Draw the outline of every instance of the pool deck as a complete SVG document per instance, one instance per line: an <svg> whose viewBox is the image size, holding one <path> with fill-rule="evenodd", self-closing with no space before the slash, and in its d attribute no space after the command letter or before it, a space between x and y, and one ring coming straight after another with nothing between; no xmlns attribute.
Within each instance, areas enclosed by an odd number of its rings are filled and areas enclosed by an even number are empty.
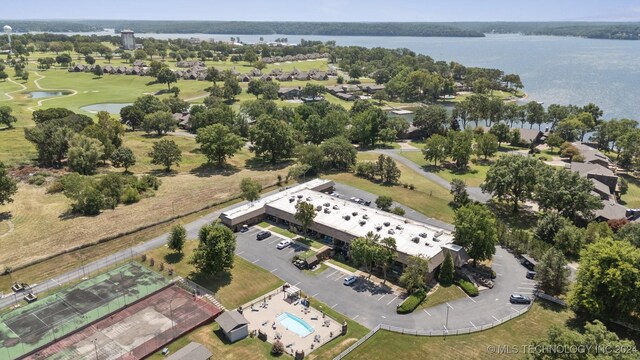
<svg viewBox="0 0 640 360"><path fill-rule="evenodd" d="M276 333L281 335L280 341L284 344L287 352L291 353L297 350L302 350L307 354L318 348L335 337L339 336L342 328L341 324L332 319L327 316L323 319L323 314L319 311L311 307L305 307L298 302L297 305L291 304L285 300L286 293L281 292L276 294L271 295L271 300L266 300L266 306L263 307L261 298L253 307L253 311L250 305L243 306L243 315L249 322L249 332L260 330L267 334L267 341L273 343L276 339ZM304 337L299 336L294 332L286 328L275 319L285 312L292 314L303 320L315 330L312 333ZM315 340L319 335L319 342Z"/></svg>

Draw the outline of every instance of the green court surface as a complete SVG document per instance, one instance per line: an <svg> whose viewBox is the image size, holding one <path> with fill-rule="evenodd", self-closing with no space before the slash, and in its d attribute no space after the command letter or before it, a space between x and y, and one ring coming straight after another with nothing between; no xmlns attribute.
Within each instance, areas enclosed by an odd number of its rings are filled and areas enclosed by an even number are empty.
<svg viewBox="0 0 640 360"><path fill-rule="evenodd" d="M132 262L86 280L74 286L40 299L33 303L0 316L0 360L7 356L10 360L31 352L49 343L74 332L83 327L99 319L168 285L170 281L161 275Z"/></svg>

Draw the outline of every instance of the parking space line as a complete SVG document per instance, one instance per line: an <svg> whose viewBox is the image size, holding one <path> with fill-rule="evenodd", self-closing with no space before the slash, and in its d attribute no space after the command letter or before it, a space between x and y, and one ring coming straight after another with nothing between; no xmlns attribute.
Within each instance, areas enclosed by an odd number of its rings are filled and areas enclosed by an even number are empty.
<svg viewBox="0 0 640 360"><path fill-rule="evenodd" d="M340 276L333 280L334 282L339 280L342 279L342 273Z"/></svg>
<svg viewBox="0 0 640 360"><path fill-rule="evenodd" d="M477 302L474 300L474 299L467 295L468 299L475 303Z"/></svg>
<svg viewBox="0 0 640 360"><path fill-rule="evenodd" d="M235 255L240 255L244 253L244 251L240 252Z"/></svg>
<svg viewBox="0 0 640 360"><path fill-rule="evenodd" d="M274 268L274 269L270 271L272 273L276 271L277 269L278 271L278 268Z"/></svg>
<svg viewBox="0 0 640 360"><path fill-rule="evenodd" d="M258 259L252 262L254 264L260 261L260 259Z"/></svg>
<svg viewBox="0 0 640 360"><path fill-rule="evenodd" d="M334 274L338 272L337 270L332 273L326 276L326 278L332 277Z"/></svg>
<svg viewBox="0 0 640 360"><path fill-rule="evenodd" d="M500 266L498 267L503 266L501 264L493 263L492 266Z"/></svg>
<svg viewBox="0 0 640 360"><path fill-rule="evenodd" d="M357 315L351 319L355 321L357 317L358 319L359 315Z"/></svg>
<svg viewBox="0 0 640 360"><path fill-rule="evenodd" d="M330 308L333 309L339 304L337 303L335 304Z"/></svg>
<svg viewBox="0 0 640 360"><path fill-rule="evenodd" d="M502 276L502 274L500 273L496 273L497 276Z"/></svg>
<svg viewBox="0 0 640 360"><path fill-rule="evenodd" d="M299 282L295 284L292 286L296 286L300 284L302 282Z"/></svg>
<svg viewBox="0 0 640 360"><path fill-rule="evenodd" d="M315 293L317 294L312 295L313 299L314 298L320 293Z"/></svg>
<svg viewBox="0 0 640 360"><path fill-rule="evenodd" d="M473 322L469 321L471 325L475 328L477 328Z"/></svg>
<svg viewBox="0 0 640 360"><path fill-rule="evenodd" d="M517 310L516 309L512 307L510 308L516 312L519 311Z"/></svg>
<svg viewBox="0 0 640 360"><path fill-rule="evenodd" d="M447 302L446 301L446 305L453 310L455 309Z"/></svg>
<svg viewBox="0 0 640 360"><path fill-rule="evenodd" d="M279 239L277 239L273 240L273 241L268 244L271 245L277 242L278 242Z"/></svg>
<svg viewBox="0 0 640 360"><path fill-rule="evenodd" d="M498 319L494 316L492 314L492 318L499 322L499 319Z"/></svg>
<svg viewBox="0 0 640 360"><path fill-rule="evenodd" d="M388 294L384 294L376 301L379 301L387 295Z"/></svg>
<svg viewBox="0 0 640 360"><path fill-rule="evenodd" d="M296 251L294 250L296 249L291 249L288 253L290 254Z"/></svg>
<svg viewBox="0 0 640 360"><path fill-rule="evenodd" d="M395 296L392 300L387 303L387 305L389 305L399 297L397 296Z"/></svg>
<svg viewBox="0 0 640 360"><path fill-rule="evenodd" d="M432 316L427 310L423 309L423 310L427 315Z"/></svg>
<svg viewBox="0 0 640 360"><path fill-rule="evenodd" d="M531 290L535 290L537 288L533 287L517 287L517 289Z"/></svg>

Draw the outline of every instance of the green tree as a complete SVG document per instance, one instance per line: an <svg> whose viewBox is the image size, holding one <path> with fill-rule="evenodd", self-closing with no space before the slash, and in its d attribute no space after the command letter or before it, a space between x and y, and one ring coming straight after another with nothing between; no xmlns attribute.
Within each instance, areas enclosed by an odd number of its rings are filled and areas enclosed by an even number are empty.
<svg viewBox="0 0 640 360"><path fill-rule="evenodd" d="M6 106L0 106L0 124L6 125L5 126L10 129L13 128L13 123L17 122L17 118L11 114L13 110L10 106L4 105Z"/></svg>
<svg viewBox="0 0 640 360"><path fill-rule="evenodd" d="M222 94L224 98L230 101L235 99L236 96L240 94L242 90L236 76L229 72L224 76L224 83L222 89Z"/></svg>
<svg viewBox="0 0 640 360"><path fill-rule="evenodd" d="M115 150L122 145L122 137L124 136L125 130L122 124L118 121L110 116L109 112L101 111L97 115L98 121L86 127L83 131L83 135L99 140L103 146L103 153L102 160L106 162L106 160L110 159Z"/></svg>
<svg viewBox="0 0 640 360"><path fill-rule="evenodd" d="M457 168L462 169L466 168L471 157L473 150L472 146L473 140L473 134L468 131L452 131L448 133L447 142L448 155L454 160Z"/></svg>
<svg viewBox="0 0 640 360"><path fill-rule="evenodd" d="M518 202L533 198L534 191L536 188L538 174L540 167L540 163L535 159L514 154L500 157L491 167L488 171L485 180L481 185L482 191L491 193L500 200L510 199L513 203L513 211L518 212Z"/></svg>
<svg viewBox="0 0 640 360"><path fill-rule="evenodd" d="M399 279L400 284L407 289L408 292L412 293L419 290L423 290L426 286L425 281L426 276L429 274L429 260L423 257L414 256L410 256L402 274Z"/></svg>
<svg viewBox="0 0 640 360"><path fill-rule="evenodd" d="M166 111L159 111L146 115L143 120L142 127L146 133L150 133L154 131L160 136L176 129L176 122L171 113Z"/></svg>
<svg viewBox="0 0 640 360"><path fill-rule="evenodd" d="M382 268L383 274L383 284L385 284L387 279L387 273L388 269L392 266L397 256L397 247L395 238L391 237L384 237L380 242L378 246L377 256L378 258L377 260L378 266Z"/></svg>
<svg viewBox="0 0 640 360"><path fill-rule="evenodd" d="M13 196L17 191L17 182L11 178L7 171L6 167L3 162L0 161L0 205L13 202Z"/></svg>
<svg viewBox="0 0 640 360"><path fill-rule="evenodd" d="M477 261L489 260L495 252L495 248L498 239L496 228L496 220L493 214L484 205L476 204L469 204L458 209L455 214L455 234L454 238L457 244L461 245L473 259L473 265L476 266Z"/></svg>
<svg viewBox="0 0 640 360"><path fill-rule="evenodd" d="M485 162L489 156L493 156L498 150L499 145L498 140L496 136L490 133L485 133L481 135L476 139L476 154L479 156L484 156Z"/></svg>
<svg viewBox="0 0 640 360"><path fill-rule="evenodd" d="M128 168L136 164L136 158L133 152L130 148L126 147L120 147L112 154L111 159L112 165L117 168L124 167L125 169L125 173L128 172Z"/></svg>
<svg viewBox="0 0 640 360"><path fill-rule="evenodd" d="M252 79L248 84L247 93L252 94L256 96L257 100L262 93L262 90L263 86L266 82L260 79Z"/></svg>
<svg viewBox="0 0 640 360"><path fill-rule="evenodd" d="M530 128L532 128L534 124L538 124L539 129L544 122L545 122L547 118L545 110L543 106L539 103L535 101L530 101L525 105L526 111L526 122L530 124Z"/></svg>
<svg viewBox="0 0 640 360"><path fill-rule="evenodd" d="M190 106L191 105L187 102L175 96L174 97L170 97L162 99L162 102L169 107L171 113L183 113L188 111Z"/></svg>
<svg viewBox="0 0 640 360"><path fill-rule="evenodd" d="M549 167L545 167L539 178L535 193L535 198L541 208L547 210L556 210L562 215L575 221L580 217L587 219L592 219L594 210L602 208L603 204L599 197L592 195L593 183L588 179L583 177L579 174L565 169L554 169Z"/></svg>
<svg viewBox="0 0 640 360"><path fill-rule="evenodd" d="M553 151L553 147L558 148L564 143L564 139L561 136L554 132L547 137L546 142L549 147L551 151Z"/></svg>
<svg viewBox="0 0 640 360"><path fill-rule="evenodd" d="M151 151L148 155L152 158L151 163L155 165L160 165L164 166L166 172L170 171L172 165L174 164L178 166L182 159L182 152L174 140L163 139L154 143Z"/></svg>
<svg viewBox="0 0 640 360"><path fill-rule="evenodd" d="M450 252L445 250L444 252L445 254L443 262L440 268L439 277L440 284L446 287L453 284L454 278L454 274L455 270L452 256L451 256Z"/></svg>
<svg viewBox="0 0 640 360"><path fill-rule="evenodd" d="M427 137L437 134L444 135L448 121L447 110L443 106L437 105L431 105L433 106L421 107L416 110L412 125L425 132Z"/></svg>
<svg viewBox="0 0 640 360"><path fill-rule="evenodd" d="M266 157L274 164L281 159L291 157L293 153L295 142L293 131L287 123L267 115L262 115L250 130L250 139L252 143L250 150L254 152L257 156L262 156Z"/></svg>
<svg viewBox="0 0 640 360"><path fill-rule="evenodd" d="M198 247L194 251L190 263L194 265L198 272L202 274L213 275L229 270L233 267L236 242L236 238L232 231L227 227L217 222L216 223L203 226L200 230Z"/></svg>
<svg viewBox="0 0 640 360"><path fill-rule="evenodd" d="M489 131L489 133L495 135L498 142L498 147L500 147L502 142L508 142L509 140L509 133L510 129L508 124L501 122L496 123L498 124L493 125Z"/></svg>
<svg viewBox="0 0 640 360"><path fill-rule="evenodd" d="M554 247L562 251L565 255L570 256L574 256L578 255L582 246L582 242L585 235L585 231L584 230L573 225L569 223L569 225L562 227L557 233L554 238Z"/></svg>
<svg viewBox="0 0 640 360"><path fill-rule="evenodd" d="M70 141L70 147L68 153L68 164L71 170L84 175L88 175L93 173L97 167L98 162L104 153L104 146L97 140L76 133Z"/></svg>
<svg viewBox="0 0 640 360"><path fill-rule="evenodd" d="M354 112L354 108L359 104L357 100L352 109L352 122L350 130L350 138L364 146L373 146L377 140L383 124L386 120L386 114L379 108L366 107L362 112Z"/></svg>
<svg viewBox="0 0 640 360"><path fill-rule="evenodd" d="M355 165L356 161L357 151L349 141L345 137L340 136L329 139L323 142L320 147L324 155L326 167L332 169L346 171Z"/></svg>
<svg viewBox="0 0 640 360"><path fill-rule="evenodd" d="M296 204L296 212L293 217L300 223L303 229L303 235L306 240L308 227L313 224L313 221L316 215L315 209L312 203L307 202L303 201Z"/></svg>
<svg viewBox="0 0 640 360"><path fill-rule="evenodd" d="M187 233L185 228L182 224L177 224L172 227L170 235L168 241L168 248L178 253L182 253L186 238Z"/></svg>
<svg viewBox="0 0 640 360"><path fill-rule="evenodd" d="M552 296L557 296L563 294L567 289L569 282L569 270L567 267L567 262L562 252L558 249L550 248L542 257L536 267L536 279L539 289Z"/></svg>
<svg viewBox="0 0 640 360"><path fill-rule="evenodd" d="M262 185L254 179L250 178L243 178L240 183L241 197L250 202L254 202L260 198L260 194L262 190Z"/></svg>
<svg viewBox="0 0 640 360"><path fill-rule="evenodd" d="M393 201L392 197L383 195L381 196L380 196L375 200L376 206L384 211L389 211L390 207L393 205Z"/></svg>
<svg viewBox="0 0 640 360"><path fill-rule="evenodd" d="M458 208L466 205L470 203L470 199L464 181L458 178L454 178L450 183L451 189L450 187L450 192L453 196L452 204L454 208Z"/></svg>
<svg viewBox="0 0 640 360"><path fill-rule="evenodd" d="M207 158L208 162L215 162L219 167L225 164L227 158L229 158L236 154L243 146L244 142L242 138L231 131L227 126L220 124L214 124L197 130L196 142L200 145L200 150Z"/></svg>
<svg viewBox="0 0 640 360"><path fill-rule="evenodd" d="M443 136L439 134L434 134L425 141L425 146L422 151L424 155L425 161L433 161L436 168L439 161L441 162L445 160L447 156L447 139Z"/></svg>
<svg viewBox="0 0 640 360"><path fill-rule="evenodd" d="M308 170L310 170L316 173L320 172L324 165L324 154L320 147L316 145L312 144L308 144L304 145L301 145L296 148L296 155L298 160L301 164L309 166ZM305 174L301 174L304 176Z"/></svg>
<svg viewBox="0 0 640 360"><path fill-rule="evenodd" d="M366 271L371 275L371 272L375 263L378 258L380 235L376 234L372 232L368 232L364 237L360 237L352 240L350 246L349 250L352 260L357 264L365 267Z"/></svg>
<svg viewBox="0 0 640 360"><path fill-rule="evenodd" d="M632 222L623 226L615 235L616 239L630 242L637 247L640 248L640 223Z"/></svg>
<svg viewBox="0 0 640 360"><path fill-rule="evenodd" d="M96 77L101 78L103 76L104 72L101 66L99 65L95 65L93 69L93 73Z"/></svg>
<svg viewBox="0 0 640 360"><path fill-rule="evenodd" d="M64 176L61 180L63 187L65 196L72 200L71 210L75 213L79 213L85 215L98 215L105 204L104 194L99 189L98 190L94 180L89 177L83 176L76 173L72 173Z"/></svg>
<svg viewBox="0 0 640 360"><path fill-rule="evenodd" d="M554 239L559 231L566 226L567 226L571 223L567 219L563 217L558 213L554 211L545 212L538 220L534 229L534 233L537 238L548 243L553 243Z"/></svg>
<svg viewBox="0 0 640 360"><path fill-rule="evenodd" d="M168 88L168 90L171 90L171 83L176 83L177 81L177 77L175 73L170 69L167 67L165 67L160 70L159 71L156 77L157 82L160 83L167 84Z"/></svg>
<svg viewBox="0 0 640 360"><path fill-rule="evenodd" d="M152 95L144 95L139 97L134 101L133 106L142 111L146 115L157 112L169 112L171 109L158 98Z"/></svg>
<svg viewBox="0 0 640 360"><path fill-rule="evenodd" d="M575 285L569 297L569 301L574 310L594 316L612 316L619 319L629 316L638 309L637 301L640 297L640 249L625 241L615 241L611 239L604 239L589 245L581 252L579 268Z"/></svg>
<svg viewBox="0 0 640 360"><path fill-rule="evenodd" d="M139 108L132 105L123 107L120 111L121 123L127 125L134 131L142 125L145 115L145 113Z"/></svg>

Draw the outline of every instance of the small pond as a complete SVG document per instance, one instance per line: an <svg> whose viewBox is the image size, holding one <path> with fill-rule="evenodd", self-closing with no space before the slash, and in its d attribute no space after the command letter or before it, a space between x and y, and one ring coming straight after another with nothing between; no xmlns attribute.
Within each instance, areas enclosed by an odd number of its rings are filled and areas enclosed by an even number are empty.
<svg viewBox="0 0 640 360"><path fill-rule="evenodd" d="M35 99L61 96L69 94L68 92L60 91L35 91L28 93L29 97Z"/></svg>
<svg viewBox="0 0 640 360"><path fill-rule="evenodd" d="M118 114L122 108L133 104L131 103L102 103L98 104L94 104L81 107L80 109L92 113L96 113L100 111L105 111L112 114Z"/></svg>

